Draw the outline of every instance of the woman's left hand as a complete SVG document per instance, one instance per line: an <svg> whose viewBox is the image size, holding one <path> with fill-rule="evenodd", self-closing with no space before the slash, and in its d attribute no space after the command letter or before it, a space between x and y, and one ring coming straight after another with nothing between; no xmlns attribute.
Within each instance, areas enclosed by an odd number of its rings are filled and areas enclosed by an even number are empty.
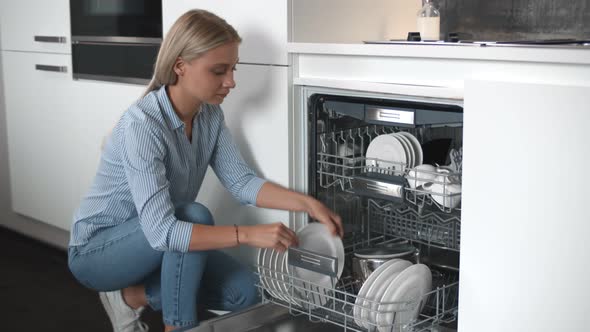
<svg viewBox="0 0 590 332"><path fill-rule="evenodd" d="M307 203L307 207L308 213L312 218L317 220L328 227L332 234L340 236L342 238L344 233L341 218L338 214L331 210L319 201L309 196L308 195Z"/></svg>

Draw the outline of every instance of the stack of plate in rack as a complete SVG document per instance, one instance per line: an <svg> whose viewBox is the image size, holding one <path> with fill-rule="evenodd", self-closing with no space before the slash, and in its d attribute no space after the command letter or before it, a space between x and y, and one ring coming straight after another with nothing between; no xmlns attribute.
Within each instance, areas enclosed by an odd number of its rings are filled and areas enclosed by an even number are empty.
<svg viewBox="0 0 590 332"><path fill-rule="evenodd" d="M261 285L274 298L282 300L288 303L296 304L289 294L288 281L287 256L285 252L281 252L267 248L260 248L258 254L258 260L257 262Z"/></svg>
<svg viewBox="0 0 590 332"><path fill-rule="evenodd" d="M426 301L425 295L432 289L432 275L429 268L422 264L414 264L404 259L391 259L372 272L359 291L353 310L353 317L357 325L369 329L376 327L379 332L390 331L396 331L416 318L417 318Z"/></svg>
<svg viewBox="0 0 590 332"><path fill-rule="evenodd" d="M366 156L367 160L366 165L370 167L375 167L381 170L385 169L392 170L395 175L399 175L398 173L403 172L407 167L411 168L423 163L423 153L422 148L417 138L413 135L407 132L401 132L381 135L372 140L367 149Z"/></svg>
<svg viewBox="0 0 590 332"><path fill-rule="evenodd" d="M343 271L345 255L342 240L337 236L332 235L325 225L315 222L307 225L297 232L299 243L298 248L321 255L336 258L337 269L335 278L325 274L298 267L288 268L288 252L280 252L267 248L260 249L258 253L258 271L262 285L272 297L290 303L305 307L310 306L315 307L325 305L329 299L328 293L332 289ZM301 289L311 289L307 294L302 294ZM295 278L290 278L291 274Z"/></svg>

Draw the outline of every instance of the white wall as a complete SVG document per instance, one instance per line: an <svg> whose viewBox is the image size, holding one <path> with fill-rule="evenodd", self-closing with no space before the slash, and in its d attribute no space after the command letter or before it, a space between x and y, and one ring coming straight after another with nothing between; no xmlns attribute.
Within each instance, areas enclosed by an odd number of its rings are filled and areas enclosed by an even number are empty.
<svg viewBox="0 0 590 332"><path fill-rule="evenodd" d="M364 40L406 39L408 31L416 31L416 15L421 6L421 0L368 0L364 1L354 0L292 0L292 36L291 41L296 42L352 43L358 43Z"/></svg>

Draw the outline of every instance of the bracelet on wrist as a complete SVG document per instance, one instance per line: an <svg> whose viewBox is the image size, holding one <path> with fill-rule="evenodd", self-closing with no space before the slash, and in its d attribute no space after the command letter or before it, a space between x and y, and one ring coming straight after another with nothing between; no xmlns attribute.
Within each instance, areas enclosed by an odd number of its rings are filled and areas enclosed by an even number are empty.
<svg viewBox="0 0 590 332"><path fill-rule="evenodd" d="M239 236L239 230L237 225L235 224L234 223L236 237L236 241L237 245L240 245Z"/></svg>

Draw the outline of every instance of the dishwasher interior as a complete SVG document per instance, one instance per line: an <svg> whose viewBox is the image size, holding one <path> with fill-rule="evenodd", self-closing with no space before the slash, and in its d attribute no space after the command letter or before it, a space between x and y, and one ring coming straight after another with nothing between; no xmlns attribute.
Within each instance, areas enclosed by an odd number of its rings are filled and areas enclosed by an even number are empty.
<svg viewBox="0 0 590 332"><path fill-rule="evenodd" d="M308 192L342 216L345 232L343 239L345 257L342 275L338 278L333 267L335 258L307 252L302 262L300 252L295 248L288 251L287 267L266 266L259 261L260 287L264 300L287 307L292 315L305 315L311 321L331 323L342 327L344 331L436 331L456 329L458 305L459 261L461 210L461 188L463 108L457 104L409 100L354 97L322 94L313 94L307 101ZM432 275L432 286L430 291L416 299L396 302L380 302L366 297L362 292L363 279L355 275L354 254L368 248L382 248L401 243L416 247L415 262L425 264ZM409 149L410 140L398 139L405 147L403 158L388 159L382 153L377 159L371 144L379 137L389 139L392 134L410 137L417 144L416 149ZM294 265L327 275L332 280L329 287L297 278L290 272ZM420 313L400 326L399 318L416 311ZM429 169L418 170L421 164L433 165ZM363 316L357 313L364 309Z"/></svg>

